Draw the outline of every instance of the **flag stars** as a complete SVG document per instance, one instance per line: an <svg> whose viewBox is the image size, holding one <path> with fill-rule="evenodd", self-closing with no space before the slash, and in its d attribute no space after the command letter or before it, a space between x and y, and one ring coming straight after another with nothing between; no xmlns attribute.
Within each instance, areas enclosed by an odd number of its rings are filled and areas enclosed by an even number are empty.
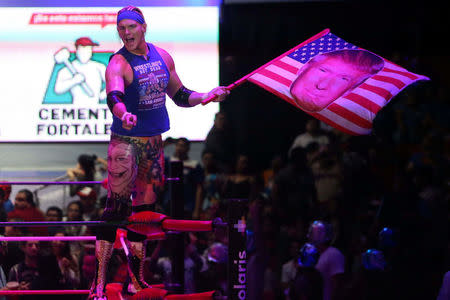
<svg viewBox="0 0 450 300"><path fill-rule="evenodd" d="M351 49L357 49L359 48L334 35L330 33L296 50L291 54L289 56L294 59L300 62L304 63L312 58L318 54L322 54L328 52L336 50Z"/></svg>

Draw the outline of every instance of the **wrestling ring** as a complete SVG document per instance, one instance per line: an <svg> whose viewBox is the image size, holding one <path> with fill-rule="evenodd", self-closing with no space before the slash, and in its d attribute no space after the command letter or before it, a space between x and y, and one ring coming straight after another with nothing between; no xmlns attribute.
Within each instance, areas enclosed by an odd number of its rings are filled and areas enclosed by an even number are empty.
<svg viewBox="0 0 450 300"><path fill-rule="evenodd" d="M126 232L123 228L146 235L148 241L164 240L171 237L180 250L174 256L172 269L174 282L179 284L173 284L175 288L157 284L142 290L131 296L125 296L121 294L122 288L122 283L107 283L106 288L106 294L109 300L139 300L150 299L173 300L247 300L247 291L246 270L247 266L246 247L246 221L247 215L246 211L248 204L247 199L228 199L227 223L218 218L208 221L188 220L181 219L183 215L183 183L182 162L173 162L171 168L171 177L167 179L171 195L170 216L154 212L141 212L132 215L122 222L88 221L21 222L0 222L0 226L29 227L74 226L118 226L114 247L124 249L126 256L129 251L125 242ZM228 289L228 295L223 295L217 291L212 291L190 294L184 294L184 239L183 232L212 232L219 228L227 230L228 240L228 263L227 267ZM9 236L0 238L1 242L45 241L96 241L96 236ZM0 290L0 296L37 295L89 295L89 290L12 290ZM5 181L0 184L13 185L87 185L100 184L105 187L107 181L59 181L55 182L23 181Z"/></svg>

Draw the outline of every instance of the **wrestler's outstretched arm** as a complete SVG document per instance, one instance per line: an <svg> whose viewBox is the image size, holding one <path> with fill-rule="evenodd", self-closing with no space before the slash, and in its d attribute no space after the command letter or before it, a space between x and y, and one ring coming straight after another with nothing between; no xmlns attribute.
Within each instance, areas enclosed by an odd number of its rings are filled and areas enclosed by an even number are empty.
<svg viewBox="0 0 450 300"><path fill-rule="evenodd" d="M178 106L189 107L195 106L199 104L213 94L217 96L214 102L220 102L224 100L229 93L229 90L224 87L220 86L213 89L207 93L203 93L192 91L184 87L176 71L174 62L172 58L168 52L156 46L157 51L163 59L170 73L170 78L169 83L167 89L167 94Z"/></svg>

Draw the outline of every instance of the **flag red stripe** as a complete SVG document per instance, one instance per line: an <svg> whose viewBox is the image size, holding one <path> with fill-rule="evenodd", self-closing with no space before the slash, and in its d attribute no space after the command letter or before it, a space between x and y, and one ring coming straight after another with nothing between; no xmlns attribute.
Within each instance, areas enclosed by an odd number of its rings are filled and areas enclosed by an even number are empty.
<svg viewBox="0 0 450 300"><path fill-rule="evenodd" d="M348 120L362 128L371 129L373 124L369 121L363 118L359 115L347 109L346 108L335 103L333 103L327 107L327 109Z"/></svg>
<svg viewBox="0 0 450 300"><path fill-rule="evenodd" d="M286 78L279 75L266 69L264 69L257 72L260 73L262 75L267 77L278 82L287 86L291 86L290 85L292 81L287 79Z"/></svg>
<svg viewBox="0 0 450 300"><path fill-rule="evenodd" d="M385 68L381 71L388 72L398 74L407 77L412 80L415 80L419 78L418 76L412 73L403 71L396 70L388 68Z"/></svg>
<svg viewBox="0 0 450 300"><path fill-rule="evenodd" d="M402 89L405 85L403 82L397 79L391 77L379 75L374 75L372 78L379 81L382 81L390 83L394 85L399 89Z"/></svg>
<svg viewBox="0 0 450 300"><path fill-rule="evenodd" d="M383 88L376 86L370 85L366 83L364 83L360 85L360 88L370 91L384 98L386 101L392 98L393 95L387 90Z"/></svg>
<svg viewBox="0 0 450 300"><path fill-rule="evenodd" d="M295 67L280 60L276 61L272 64L274 65L281 68L294 74L297 74L298 68Z"/></svg>
<svg viewBox="0 0 450 300"><path fill-rule="evenodd" d="M360 95L353 93L351 93L347 95L346 94L345 98L354 102L360 105L375 114L381 109L381 106Z"/></svg>

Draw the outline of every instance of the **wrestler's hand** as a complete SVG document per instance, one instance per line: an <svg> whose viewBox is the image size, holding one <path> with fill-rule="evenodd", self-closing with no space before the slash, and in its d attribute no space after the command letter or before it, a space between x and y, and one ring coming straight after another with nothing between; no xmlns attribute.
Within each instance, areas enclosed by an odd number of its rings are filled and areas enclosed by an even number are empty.
<svg viewBox="0 0 450 300"><path fill-rule="evenodd" d="M128 112L124 114L122 118L122 127L127 130L131 130L137 123L137 119L136 115L129 113Z"/></svg>
<svg viewBox="0 0 450 300"><path fill-rule="evenodd" d="M220 102L224 100L225 100L226 96L227 96L231 93L230 92L226 87L220 86L215 88L208 93L208 97L215 95L216 97L211 101L216 102Z"/></svg>

